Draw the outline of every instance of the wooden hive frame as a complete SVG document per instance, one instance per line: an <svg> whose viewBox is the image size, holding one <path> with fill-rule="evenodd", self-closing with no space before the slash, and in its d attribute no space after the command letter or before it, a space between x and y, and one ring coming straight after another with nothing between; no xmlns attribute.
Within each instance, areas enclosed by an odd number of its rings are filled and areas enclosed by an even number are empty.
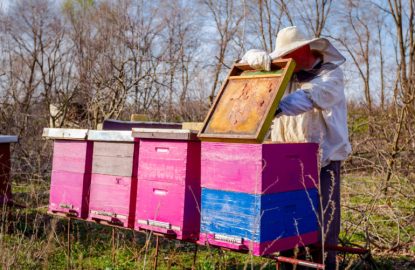
<svg viewBox="0 0 415 270"><path fill-rule="evenodd" d="M279 60L274 60L271 64L271 71L276 71L281 70L281 73L264 72L264 74L258 75L245 75L244 72L248 71L252 72L256 70L246 64L235 63L228 74L226 79L222 86L220 91L211 107L203 124L203 128L199 132L198 137L203 141L235 142L254 143L262 143L270 127L279 103L291 78L296 63L291 59L281 59ZM229 132L213 132L209 130L211 124L215 119L215 114L218 108L226 106L227 105L220 105L231 81L242 80L249 83L249 80L273 79L277 78L280 80L274 81L274 85L270 86L269 95L270 103L269 101L264 111L265 114L257 117L259 121L253 124L256 124L256 128L254 132L249 134L241 132L239 133L232 130Z"/></svg>

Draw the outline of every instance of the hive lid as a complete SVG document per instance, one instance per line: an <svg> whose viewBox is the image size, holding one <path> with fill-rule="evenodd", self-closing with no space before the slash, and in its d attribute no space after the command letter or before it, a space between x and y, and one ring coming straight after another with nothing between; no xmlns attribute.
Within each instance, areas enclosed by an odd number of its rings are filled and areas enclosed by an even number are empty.
<svg viewBox="0 0 415 270"><path fill-rule="evenodd" d="M132 128L158 128L177 129L181 129L183 124L179 123L158 122L130 121L124 121L118 120L108 119L103 121L103 130L126 130L131 131Z"/></svg>
<svg viewBox="0 0 415 270"><path fill-rule="evenodd" d="M57 128L44 128L43 132L42 137L50 139L57 139L78 140L85 140L87 136L88 130L89 129L77 129Z"/></svg>
<svg viewBox="0 0 415 270"><path fill-rule="evenodd" d="M13 135L0 135L0 143L13 143L18 142L18 137Z"/></svg>
<svg viewBox="0 0 415 270"><path fill-rule="evenodd" d="M270 72L256 71L248 65L238 63L233 65L204 122L203 127L199 133L198 137L203 141L218 141L252 143L262 143L271 125L278 107L278 104L282 97L288 84L295 67L294 61L290 59L280 59L272 62Z"/></svg>
<svg viewBox="0 0 415 270"><path fill-rule="evenodd" d="M135 140L132 136L132 131L110 130L89 130L88 133L88 140L95 141L101 141L128 142L132 142Z"/></svg>
<svg viewBox="0 0 415 270"><path fill-rule="evenodd" d="M161 129L141 128L133 128L132 131L132 136L136 138L147 139L160 139L181 140L198 140L197 135L197 131L185 129Z"/></svg>

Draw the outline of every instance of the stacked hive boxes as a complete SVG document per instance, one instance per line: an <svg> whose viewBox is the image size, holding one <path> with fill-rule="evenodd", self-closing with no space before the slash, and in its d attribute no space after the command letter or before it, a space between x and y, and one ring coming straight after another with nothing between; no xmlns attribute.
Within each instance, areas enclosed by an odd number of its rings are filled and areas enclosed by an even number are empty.
<svg viewBox="0 0 415 270"><path fill-rule="evenodd" d="M238 250L249 250L255 255L263 255L317 242L318 234L317 212L318 206L318 165L318 145L310 143L286 144L251 144L204 142L198 141L195 133L184 130L167 130L135 129L131 131L99 131L52 129L45 131L47 137L55 139L49 211L59 213L141 230L150 230L184 240L194 241L199 239L199 243L215 245Z"/></svg>
<svg viewBox="0 0 415 270"><path fill-rule="evenodd" d="M200 224L200 213L198 207L200 203L200 142L196 140L195 133L184 130L169 130L133 129L133 136L140 139L139 143L140 155L138 169L138 186L135 230L149 230L165 234L178 239L194 240L198 239Z"/></svg>
<svg viewBox="0 0 415 270"><path fill-rule="evenodd" d="M88 134L88 140L94 141L90 198L89 209L89 219L99 222L105 222L125 227L133 227L135 210L135 198L137 186L137 170L133 167L138 161L138 144L135 144L130 131L102 131L90 130Z"/></svg>
<svg viewBox="0 0 415 270"><path fill-rule="evenodd" d="M0 206L8 203L12 202L12 196L10 178L10 169L11 165L10 158L10 143L14 143L18 141L17 136L0 135Z"/></svg>
<svg viewBox="0 0 415 270"><path fill-rule="evenodd" d="M201 179L202 193L201 204L202 212L200 242L240 250L249 250L255 255L263 255L304 245L317 242L318 232L317 214L318 204L318 194L317 190L318 176L317 167L318 145L310 143L286 144L250 144L203 142L201 156Z"/></svg>
<svg viewBox="0 0 415 270"><path fill-rule="evenodd" d="M53 147L53 159L51 179L49 212L53 213L73 216L81 218L86 218L88 214L89 189L91 178L93 144L86 140L88 130L76 129L44 129L43 137L55 139Z"/></svg>

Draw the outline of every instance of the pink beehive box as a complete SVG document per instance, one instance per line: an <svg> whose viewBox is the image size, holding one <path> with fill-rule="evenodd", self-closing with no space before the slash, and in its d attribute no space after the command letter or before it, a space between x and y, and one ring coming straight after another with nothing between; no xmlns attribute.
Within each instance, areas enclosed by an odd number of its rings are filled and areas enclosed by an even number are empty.
<svg viewBox="0 0 415 270"><path fill-rule="evenodd" d="M4 204L8 204L13 203L12 198L10 175L11 164L10 157L11 157L10 150L10 144L18 141L17 136L0 135L0 208Z"/></svg>
<svg viewBox="0 0 415 270"><path fill-rule="evenodd" d="M138 179L137 201L135 227L136 230L148 230L168 235L177 239L190 240L198 240L200 225L200 143L196 138L196 133L188 130L181 130L133 129L133 136L140 139L140 156L137 175Z"/></svg>
<svg viewBox="0 0 415 270"><path fill-rule="evenodd" d="M92 142L86 141L87 129L65 129L45 128L43 132L43 137L50 139L54 139L53 148L53 157L51 178L49 212L53 214L58 214L86 218L88 214L88 209L89 191L91 178L92 158Z"/></svg>
<svg viewBox="0 0 415 270"><path fill-rule="evenodd" d="M202 142L201 159L201 186L205 188L241 192L255 194L265 194L312 188L316 187L318 172L317 159L318 161L318 144L310 143L301 143L275 144L271 143L259 144L230 143L212 142Z"/></svg>
<svg viewBox="0 0 415 270"><path fill-rule="evenodd" d="M136 202L137 179L136 174L137 169L134 167L137 163L139 153L138 148L139 144L135 144L130 131L103 131L89 130L87 139L94 142L90 198L88 219L92 221L133 228Z"/></svg>

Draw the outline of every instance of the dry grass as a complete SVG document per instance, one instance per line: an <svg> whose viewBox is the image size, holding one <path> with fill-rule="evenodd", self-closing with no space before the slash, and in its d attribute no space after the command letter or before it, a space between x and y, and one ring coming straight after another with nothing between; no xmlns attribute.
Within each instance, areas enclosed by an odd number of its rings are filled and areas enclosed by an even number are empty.
<svg viewBox="0 0 415 270"><path fill-rule="evenodd" d="M342 203L343 217L341 238L343 242L358 244L370 248L380 269L415 269L414 254L414 242L415 236L413 211L415 207L414 197L406 185L411 184L404 179L398 183L393 183L393 201L383 195L375 196L381 187L376 176L347 175L343 178L342 189ZM46 208L48 201L48 184L33 182L14 186L15 199L30 206L26 209L11 209L8 214L3 208L0 236L1 269L65 269L67 265L67 220L46 215ZM115 229L114 246L112 242L112 228L92 223L74 220L71 232L72 247L71 252L71 269L152 269L155 251L155 238L144 234L121 229ZM198 251L197 269L251 269L251 256L204 247ZM194 245L171 240L161 240L161 250L159 256L159 269L190 269L192 265ZM265 259L254 258L253 269L274 269L273 263ZM359 260L356 256L345 256L341 266L346 269L354 269Z"/></svg>

